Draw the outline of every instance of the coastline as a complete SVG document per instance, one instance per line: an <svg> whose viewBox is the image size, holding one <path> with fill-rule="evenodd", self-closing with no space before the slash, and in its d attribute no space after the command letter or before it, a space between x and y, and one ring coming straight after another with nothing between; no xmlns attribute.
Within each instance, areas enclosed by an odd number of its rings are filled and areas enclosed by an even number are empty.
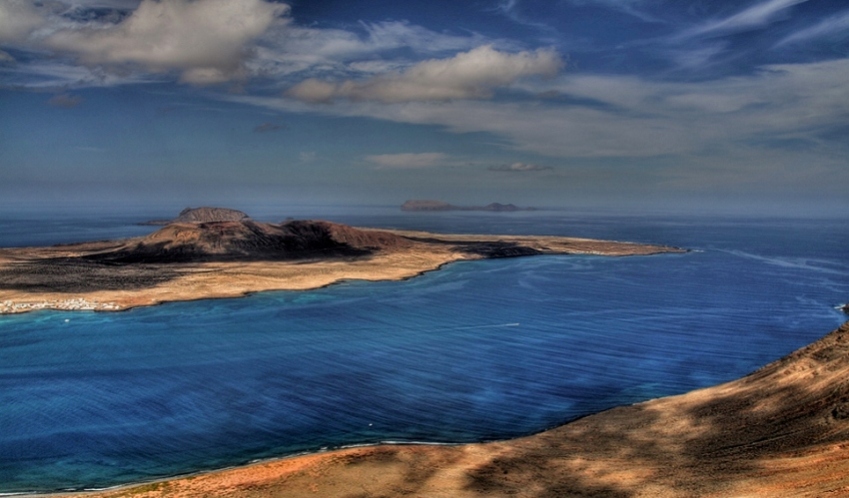
<svg viewBox="0 0 849 498"><path fill-rule="evenodd" d="M753 496L785 497L849 494L849 384L849 321L828 335L738 380L677 395L610 409L534 435L505 441L452 445L383 445L356 447L261 461L247 465L95 491L21 495L92 498L224 496L246 498L265 496L392 496L402 494L434 496L566 496L575 495L688 497Z"/></svg>
<svg viewBox="0 0 849 498"><path fill-rule="evenodd" d="M0 288L0 314L14 314L40 310L81 311L119 311L169 302L241 297L258 292L289 290L295 291L316 289L344 281L388 281L409 279L457 261L532 255L578 255L623 256L686 252L681 249L664 246L565 237L535 236L446 235L420 232L361 229L375 233L388 233L406 238L410 243L403 247L377 251L367 256L273 261L227 261L129 264L69 269L51 262L78 259L133 240L76 244L49 247L0 249L0 273L31 265L40 265L32 272L68 273L59 275L67 280L86 281L86 272L98 271L97 283L84 288L51 288L52 281L36 285ZM468 250L495 244L506 246L516 254ZM122 285L126 279L139 282L135 287ZM25 273L24 278L36 278Z"/></svg>

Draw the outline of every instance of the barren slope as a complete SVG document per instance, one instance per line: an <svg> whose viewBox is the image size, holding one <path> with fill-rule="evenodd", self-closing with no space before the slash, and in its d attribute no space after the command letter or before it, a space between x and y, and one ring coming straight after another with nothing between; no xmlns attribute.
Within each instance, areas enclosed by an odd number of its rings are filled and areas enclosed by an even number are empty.
<svg viewBox="0 0 849 498"><path fill-rule="evenodd" d="M119 263L177 263L219 261L268 261L313 258L325 258L368 255L375 251L408 247L411 243L402 237L384 232L366 231L324 221L291 221L280 225L256 222L249 219L237 221L197 222L172 223L149 235L137 240L133 240L119 247L86 255L84 258L95 261Z"/></svg>

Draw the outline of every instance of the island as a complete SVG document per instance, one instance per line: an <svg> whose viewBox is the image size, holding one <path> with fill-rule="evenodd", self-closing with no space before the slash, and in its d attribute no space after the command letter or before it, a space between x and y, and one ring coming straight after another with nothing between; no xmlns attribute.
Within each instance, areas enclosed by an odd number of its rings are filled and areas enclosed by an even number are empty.
<svg viewBox="0 0 849 498"><path fill-rule="evenodd" d="M204 207L184 210L178 217L147 236L121 240L88 242L45 247L0 249L0 314L18 313L45 309L115 311L167 302L242 296L260 291L314 289L347 280L396 280L410 278L454 261L552 254L572 254L618 256L681 252L680 248L624 242L548 236L451 235L399 230L359 228L321 220L291 220L280 223L257 222L241 211Z"/></svg>
<svg viewBox="0 0 849 498"><path fill-rule="evenodd" d="M443 201L435 200L409 200L401 205L401 211L478 211L501 212L532 211L536 211L538 208L528 207L519 207L513 204L503 204L495 202L484 206L458 206Z"/></svg>

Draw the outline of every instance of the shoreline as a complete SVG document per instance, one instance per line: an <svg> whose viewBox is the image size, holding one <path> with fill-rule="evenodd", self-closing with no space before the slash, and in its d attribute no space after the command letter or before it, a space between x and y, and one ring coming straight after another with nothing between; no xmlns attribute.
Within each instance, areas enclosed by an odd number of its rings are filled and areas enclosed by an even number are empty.
<svg viewBox="0 0 849 498"><path fill-rule="evenodd" d="M375 233L389 233L409 240L408 246L379 251L362 257L333 257L322 259L185 262L110 265L90 263L83 258L120 243L127 244L135 240L74 244L48 247L0 249L0 276L7 273L24 282L17 287L13 283L0 289L0 315L17 314L40 310L112 312L173 302L242 297L259 292L314 290L346 281L399 281L413 278L458 261L539 255L630 256L688 252L674 247L625 242L546 236L448 235L406 231L371 230ZM136 282L135 286L124 286L124 280ZM66 287L53 281L58 278Z"/></svg>
<svg viewBox="0 0 849 498"><path fill-rule="evenodd" d="M423 441L405 442L385 441L374 443L353 444L330 448L325 448L313 451L304 451L291 454L255 459L218 468L199 470L155 478L148 480L137 481L99 488L87 488L72 490L41 491L0 492L0 497L11 496L23 498L82 497L96 497L104 493L108 494L118 492L130 491L149 486L179 480L192 480L199 477L224 473L268 465L274 465L293 460L319 458L330 455L338 455L384 447L458 447L469 445L489 444L499 442L507 442L543 433L554 428L550 428L532 434L504 440L458 443L432 442Z"/></svg>
<svg viewBox="0 0 849 498"><path fill-rule="evenodd" d="M271 458L230 467L117 486L101 490L14 494L22 497L137 498L191 497L332 496L393 495L405 494L470 497L514 495L519 496L567 496L584 493L611 496L711 497L730 496L783 497L849 495L849 402L839 401L849 395L849 321L820 339L737 380L676 395L613 408L532 435L493 442L450 444L380 443Z"/></svg>

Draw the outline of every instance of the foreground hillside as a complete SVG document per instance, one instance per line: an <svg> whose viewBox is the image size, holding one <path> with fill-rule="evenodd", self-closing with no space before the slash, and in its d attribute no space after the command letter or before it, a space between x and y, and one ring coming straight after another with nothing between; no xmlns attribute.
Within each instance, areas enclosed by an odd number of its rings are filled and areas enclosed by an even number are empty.
<svg viewBox="0 0 849 498"><path fill-rule="evenodd" d="M228 470L87 495L100 498L137 497L385 497L404 496L471 497L494 496L546 497L593 496L628 497L804 497L849 496L849 322L822 339L739 380L681 395L609 410L534 436L505 442L451 446L383 446L351 449L268 462Z"/></svg>

